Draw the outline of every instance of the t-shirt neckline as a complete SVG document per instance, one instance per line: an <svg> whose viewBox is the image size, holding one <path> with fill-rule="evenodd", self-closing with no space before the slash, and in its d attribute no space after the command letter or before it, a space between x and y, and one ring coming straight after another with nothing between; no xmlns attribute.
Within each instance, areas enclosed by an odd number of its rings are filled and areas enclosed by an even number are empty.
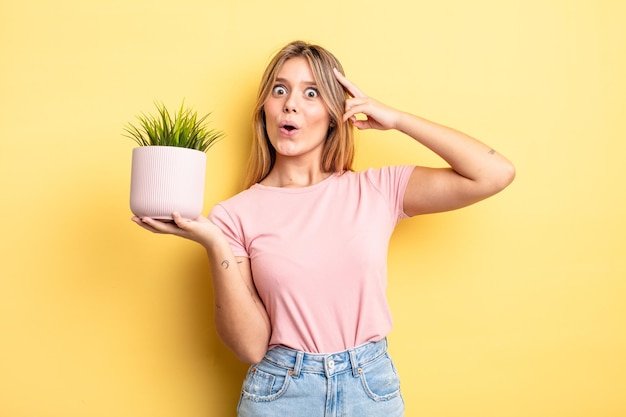
<svg viewBox="0 0 626 417"><path fill-rule="evenodd" d="M314 191L325 186L333 179L339 175L339 172L333 172L326 178L314 184L308 186L300 187L286 187L270 186L264 185L257 183L251 186L251 189L255 189L265 191L269 191L285 193L294 194L305 193Z"/></svg>

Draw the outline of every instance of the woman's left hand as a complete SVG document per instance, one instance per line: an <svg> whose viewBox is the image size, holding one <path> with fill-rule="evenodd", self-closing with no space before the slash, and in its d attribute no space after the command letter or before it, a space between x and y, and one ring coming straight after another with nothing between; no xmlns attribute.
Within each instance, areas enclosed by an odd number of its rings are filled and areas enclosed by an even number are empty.
<svg viewBox="0 0 626 417"><path fill-rule="evenodd" d="M401 114L401 112L383 104L365 94L354 84L336 69L333 70L336 78L339 82L352 97L346 100L343 121L351 120L354 126L361 130L366 129L376 129L381 130L396 129L398 120ZM357 119L356 114L361 114L365 116L365 119Z"/></svg>

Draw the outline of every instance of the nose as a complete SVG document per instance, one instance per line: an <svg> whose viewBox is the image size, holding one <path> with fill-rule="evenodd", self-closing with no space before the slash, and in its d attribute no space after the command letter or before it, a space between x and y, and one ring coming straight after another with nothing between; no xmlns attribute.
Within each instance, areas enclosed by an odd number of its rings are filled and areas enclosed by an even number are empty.
<svg viewBox="0 0 626 417"><path fill-rule="evenodd" d="M296 113L298 108L296 100L293 94L290 94L285 101L284 110L285 113Z"/></svg>

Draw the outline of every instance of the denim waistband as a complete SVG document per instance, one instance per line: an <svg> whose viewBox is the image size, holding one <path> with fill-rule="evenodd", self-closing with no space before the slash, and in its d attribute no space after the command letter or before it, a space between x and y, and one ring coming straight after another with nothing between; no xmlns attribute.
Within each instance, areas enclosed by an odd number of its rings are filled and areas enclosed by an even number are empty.
<svg viewBox="0 0 626 417"><path fill-rule="evenodd" d="M334 353L325 354L309 353L292 349L282 346L277 346L268 351L264 359L274 365L288 370L292 377L298 378L301 372L325 374L327 377L350 370L355 377L359 375L362 367L373 361L387 352L387 339L385 338L377 342L370 342L345 351Z"/></svg>

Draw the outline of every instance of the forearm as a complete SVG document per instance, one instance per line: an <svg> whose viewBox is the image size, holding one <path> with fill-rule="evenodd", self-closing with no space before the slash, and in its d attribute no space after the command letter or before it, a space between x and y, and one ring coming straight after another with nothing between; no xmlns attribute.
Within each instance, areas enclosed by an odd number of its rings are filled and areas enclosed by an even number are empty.
<svg viewBox="0 0 626 417"><path fill-rule="evenodd" d="M207 248L213 278L215 321L217 332L224 343L243 361L249 363L258 363L265 354L268 346L271 330L268 315L251 281L251 277L244 277L227 241L223 239Z"/></svg>
<svg viewBox="0 0 626 417"><path fill-rule="evenodd" d="M206 249L212 273L214 294L215 316L216 329L224 343L244 362L253 363L259 362L265 354L269 343L271 328L267 313L256 291L252 278L249 260L245 259L242 265L238 265L231 248L220 229L203 215L192 221L184 219L177 213L172 213L174 223L161 222L147 217L139 218L134 216L132 220L144 228L155 233L170 234L191 240L200 244Z"/></svg>
<svg viewBox="0 0 626 417"><path fill-rule="evenodd" d="M396 129L408 135L438 155L448 163L453 170L463 177L481 184L498 188L503 188L511 182L515 173L513 165L503 156L485 144L463 133L453 129L427 120L408 113L399 112L396 125Z"/></svg>

